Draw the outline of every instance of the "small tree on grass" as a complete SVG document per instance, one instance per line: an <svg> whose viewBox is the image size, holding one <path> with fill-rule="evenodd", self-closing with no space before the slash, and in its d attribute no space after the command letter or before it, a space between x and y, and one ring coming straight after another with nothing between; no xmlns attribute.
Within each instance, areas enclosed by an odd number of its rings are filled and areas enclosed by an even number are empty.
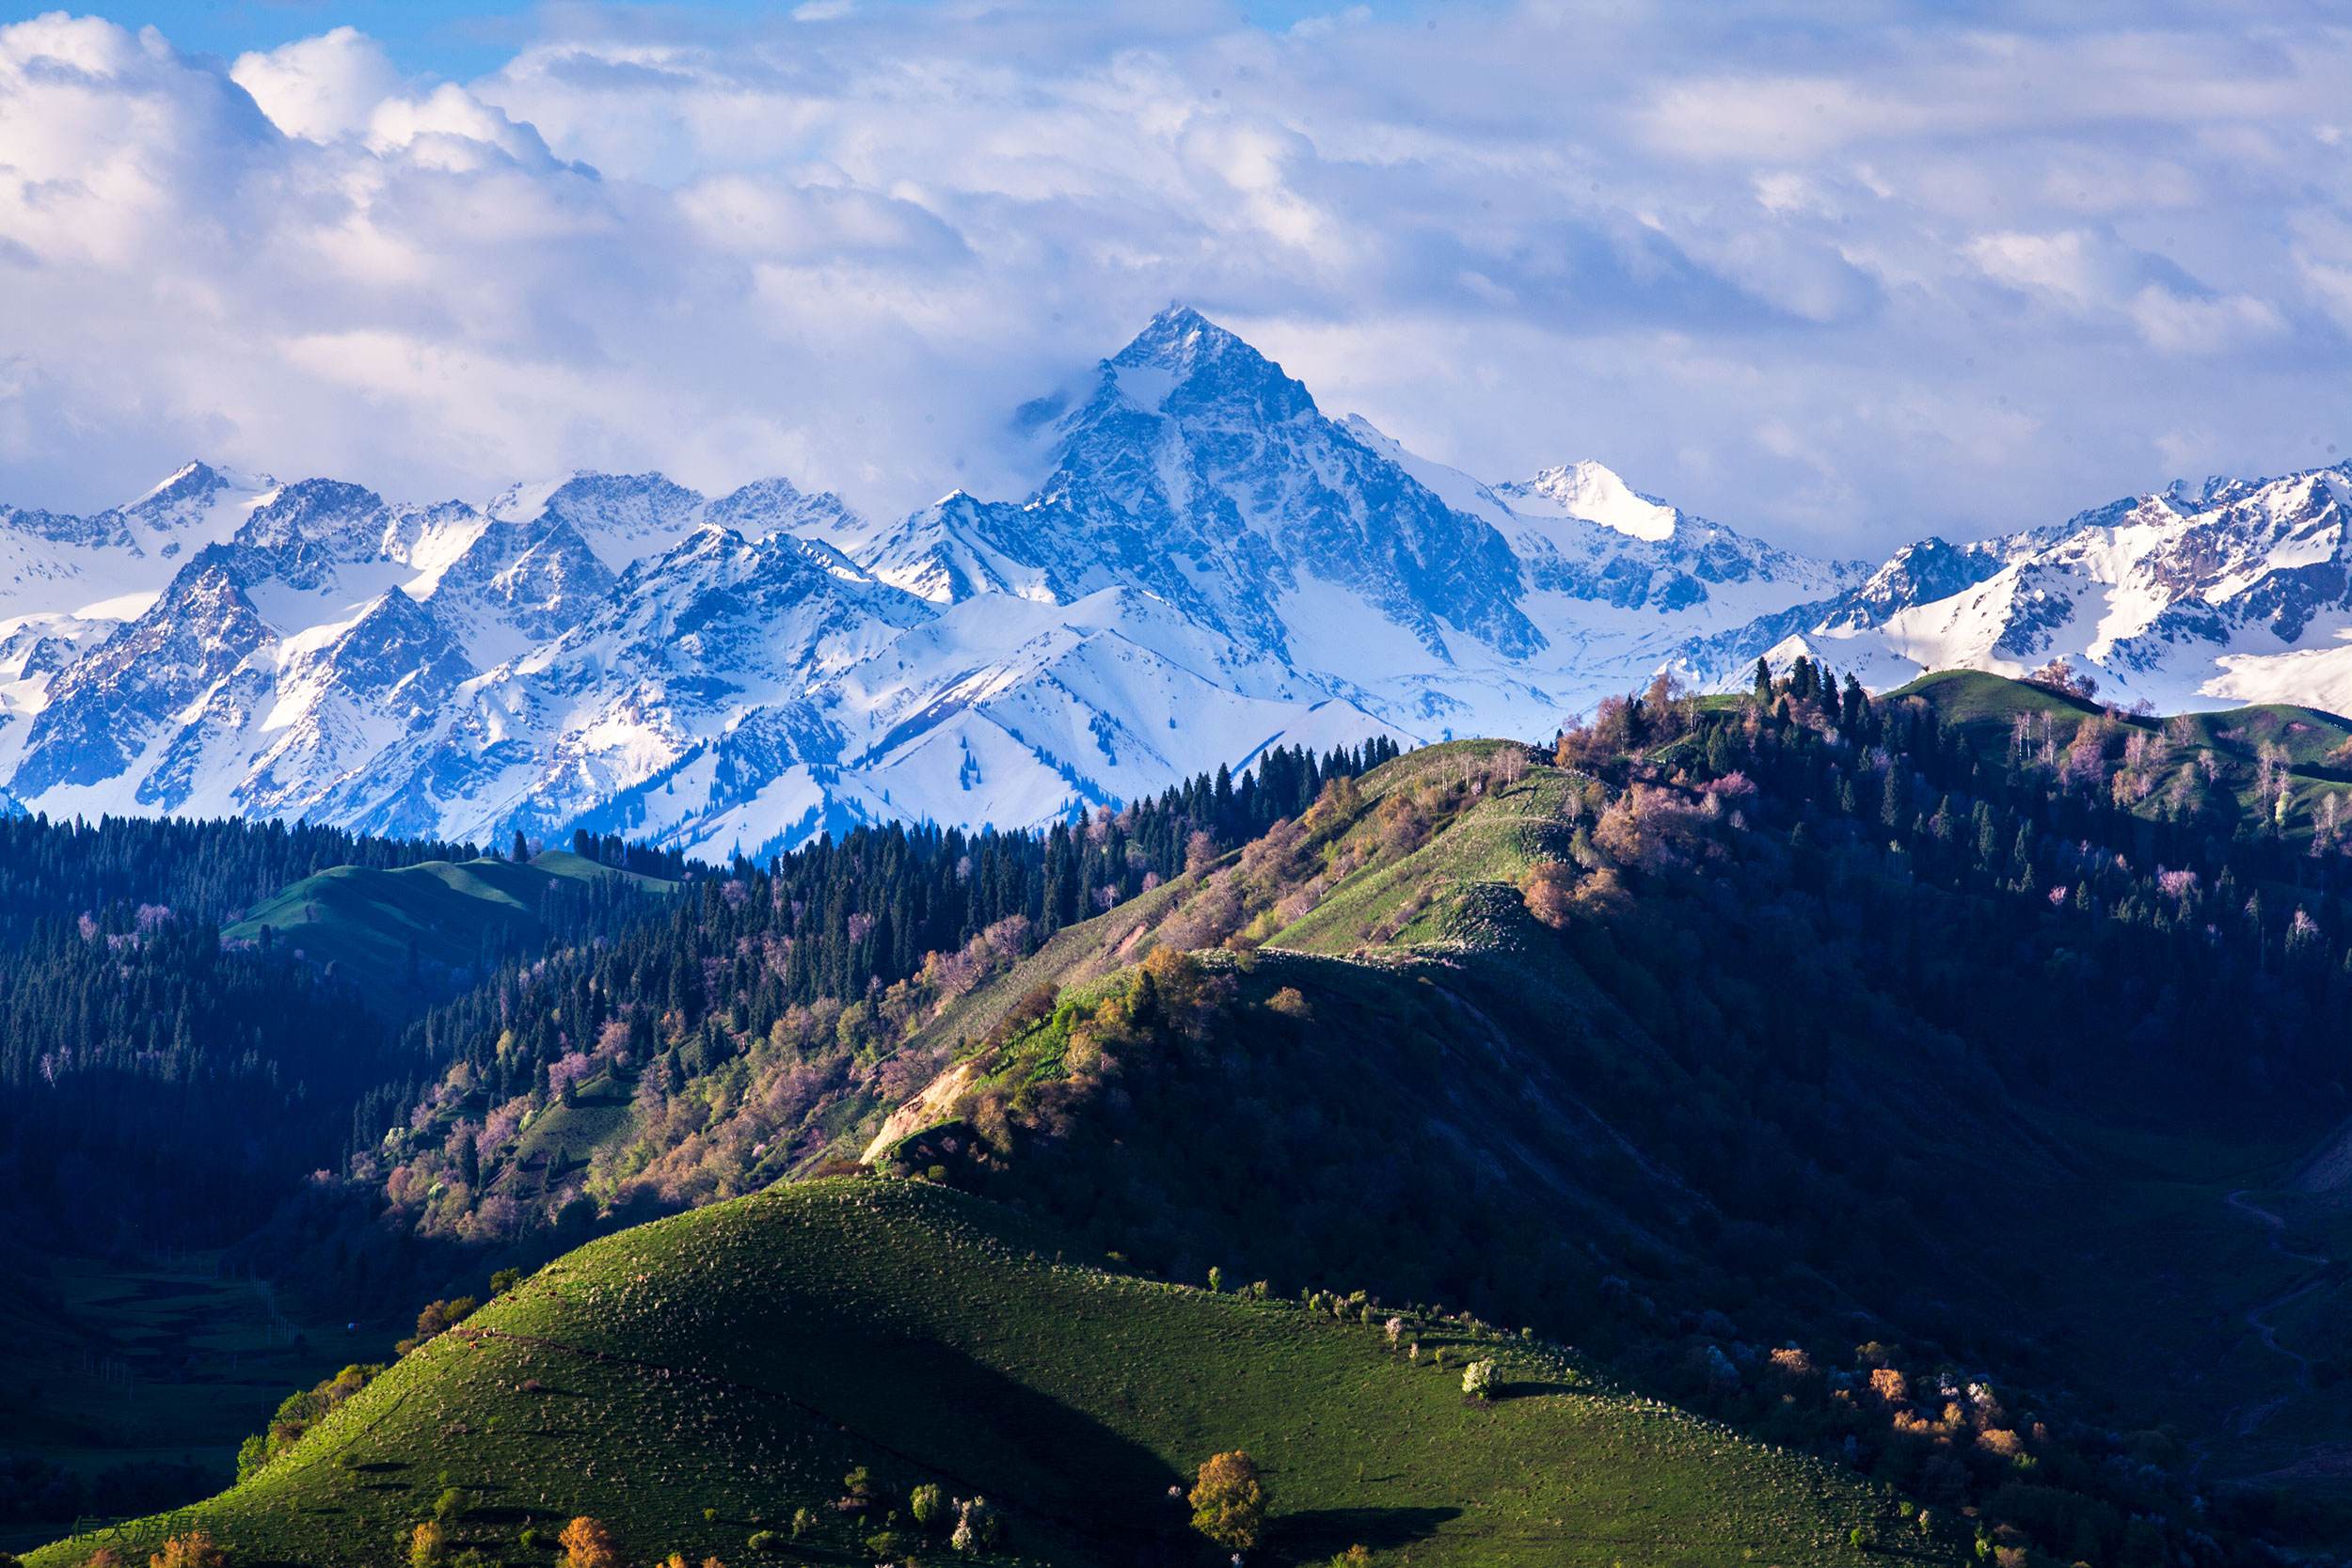
<svg viewBox="0 0 2352 1568"><path fill-rule="evenodd" d="M941 1489L936 1483L923 1483L913 1488L910 1499L910 1512L916 1525L928 1528L944 1516L944 1502Z"/></svg>
<svg viewBox="0 0 2352 1568"><path fill-rule="evenodd" d="M1257 1466L1245 1451L1236 1450L1216 1455L1201 1465L1189 1497L1194 1528L1215 1544L1238 1551L1255 1548L1263 1534L1268 1494Z"/></svg>
<svg viewBox="0 0 2352 1568"><path fill-rule="evenodd" d="M963 1553L977 1553L991 1550L1002 1539L1002 1524L994 1510L984 1497L977 1497L957 1502L958 1519L949 1543L952 1549Z"/></svg>
<svg viewBox="0 0 2352 1568"><path fill-rule="evenodd" d="M580 1516L573 1519L560 1534L559 1543L564 1552L564 1568L622 1568L621 1555L610 1528L602 1522L591 1516Z"/></svg>
<svg viewBox="0 0 2352 1568"><path fill-rule="evenodd" d="M425 1521L416 1525L408 1544L407 1559L410 1568L437 1568L446 1559L446 1536L442 1525L434 1521Z"/></svg>
<svg viewBox="0 0 2352 1568"><path fill-rule="evenodd" d="M1522 876L1520 884L1523 902L1531 915L1546 926L1558 929L1568 927L1575 903L1575 874L1565 863L1547 860L1530 866Z"/></svg>
<svg viewBox="0 0 2352 1568"><path fill-rule="evenodd" d="M1496 1364L1491 1360L1478 1360L1470 1363L1465 1370L1462 1386L1464 1394L1484 1401L1492 1399L1497 1380Z"/></svg>
<svg viewBox="0 0 2352 1568"><path fill-rule="evenodd" d="M150 1568L226 1568L226 1552L205 1529L199 1528L166 1539L160 1551L150 1556Z"/></svg>
<svg viewBox="0 0 2352 1568"><path fill-rule="evenodd" d="M395 1350L404 1356L439 1336L451 1327L469 1317L479 1305L478 1299L470 1295L430 1302L418 1315L416 1334L396 1343Z"/></svg>

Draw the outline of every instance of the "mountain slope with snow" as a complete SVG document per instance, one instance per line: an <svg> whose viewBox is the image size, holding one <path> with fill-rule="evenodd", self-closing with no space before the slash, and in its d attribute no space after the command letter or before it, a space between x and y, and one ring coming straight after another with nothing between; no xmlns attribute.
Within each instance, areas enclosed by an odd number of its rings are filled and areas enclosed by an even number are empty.
<svg viewBox="0 0 2352 1568"><path fill-rule="evenodd" d="M87 517L0 508L0 786L29 810L306 816L371 831L483 840L590 825L712 855L765 849L885 816L1018 828L1134 798L1276 745L1539 733L1668 667L1708 685L1743 685L1756 657L1811 650L1881 686L1956 664L2019 673L2058 655L2092 668L2117 693L2180 706L2273 696L2352 707L2351 469L2173 489L1980 544L1922 541L1880 565L1810 560L1681 510L1586 460L1495 484L1417 456L1359 418L1329 419L1296 379L1198 312L1172 307L1098 368L1088 392L1043 414L1049 477L1019 500L954 494L904 518L876 520L774 477L708 499L659 474L579 474L513 485L485 500L398 504L343 481L248 479L193 463L134 502Z"/></svg>
<svg viewBox="0 0 2352 1568"><path fill-rule="evenodd" d="M1753 659L1812 653L1878 687L1897 685L1931 669L1971 668L2017 676L2058 657L2097 681L2103 695L2124 705L2142 701L2166 711L2283 700L2338 710L2352 706L2352 464L2262 481L2215 481L2118 500L2056 526L1960 546L1931 539L1899 552L1855 590L1685 653L1683 663L1701 681L1735 685Z"/></svg>

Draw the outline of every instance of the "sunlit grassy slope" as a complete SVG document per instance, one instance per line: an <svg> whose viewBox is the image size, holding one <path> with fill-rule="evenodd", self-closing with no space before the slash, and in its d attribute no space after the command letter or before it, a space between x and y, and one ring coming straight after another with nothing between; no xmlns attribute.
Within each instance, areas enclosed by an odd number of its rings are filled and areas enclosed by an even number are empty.
<svg viewBox="0 0 2352 1568"><path fill-rule="evenodd" d="M1861 1563L1853 1530L1922 1561L1959 1560L1952 1543L1927 1537L1855 1478L1595 1383L1564 1352L1446 1322L1408 1326L1418 1363L1360 1317L1149 1282L1061 1260L1055 1243L983 1200L914 1182L827 1180L745 1198L621 1233L568 1255L464 1325L402 1362L260 1477L193 1512L242 1560L372 1564L452 1486L472 1495L453 1538L506 1563L552 1560L551 1546L524 1548L520 1532L587 1513L611 1522L633 1562L676 1550L739 1561L866 1563L878 1560L867 1539L920 1481L996 1501L1011 1527L1002 1560L1051 1563L1207 1560L1168 1492L1212 1452L1243 1448L1264 1465L1276 1501L1265 1562L1317 1561L1359 1542L1381 1562L1511 1564ZM1463 1398L1460 1367L1473 1355L1501 1363L1502 1397L1489 1405ZM869 1467L879 1500L870 1514L837 1511L846 1472ZM756 1554L747 1541L807 1508L818 1524ZM34 1553L35 1568L76 1563L87 1544Z"/></svg>

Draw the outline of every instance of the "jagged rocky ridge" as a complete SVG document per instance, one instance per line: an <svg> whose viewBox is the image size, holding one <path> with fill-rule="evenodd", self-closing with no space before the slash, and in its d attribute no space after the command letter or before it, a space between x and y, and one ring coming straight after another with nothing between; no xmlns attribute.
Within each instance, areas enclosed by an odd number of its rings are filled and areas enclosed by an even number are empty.
<svg viewBox="0 0 2352 1568"><path fill-rule="evenodd" d="M401 505L332 479L284 483L193 464L135 503L87 518L0 508L0 778L27 810L298 816L373 832L481 838L587 825L712 854L787 846L821 830L888 816L1019 827L1142 794L1270 745L1542 731L1666 666L1710 685L1742 684L1756 657L1811 648L1880 686L1946 663L2020 672L2060 653L2105 669L2118 689L2176 703L2352 691L2344 469L2138 497L2053 528L1965 546L1927 540L1879 567L1808 560L1675 509L1587 462L1494 485L1412 455L1360 419L1327 419L1303 385L1193 310L1170 309L1101 368L1089 393L1045 410L1052 472L1021 502L953 494L906 518L882 521L774 478L709 499L656 475L580 474L469 502Z"/></svg>

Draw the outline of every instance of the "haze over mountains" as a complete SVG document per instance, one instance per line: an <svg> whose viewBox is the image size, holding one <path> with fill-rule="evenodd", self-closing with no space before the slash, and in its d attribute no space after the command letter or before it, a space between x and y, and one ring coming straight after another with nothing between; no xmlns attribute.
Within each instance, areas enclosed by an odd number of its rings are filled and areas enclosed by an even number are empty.
<svg viewBox="0 0 2352 1568"><path fill-rule="evenodd" d="M875 519L776 478L709 499L651 473L516 485L484 502L398 503L333 479L284 483L192 464L135 502L90 517L0 508L0 784L28 811L300 816L373 832L481 839L581 825L708 855L787 847L825 829L892 816L1014 828L1142 795L1278 743L1326 747L1372 736L1536 735L1666 666L1705 686L1743 686L1756 658L1814 652L1877 689L1955 665L2019 673L2059 655L2097 673L2105 694L2177 708L2270 699L2352 707L2351 464L2264 482L2218 480L2118 501L2062 523L1970 545L1924 540L1880 565L1805 559L1641 494L1593 462L1493 484L1414 456L1360 419L1331 420L1280 368L1191 310L1171 308L1102 367L1089 395L1029 412L1051 436L1052 472L1019 502L954 493L904 519Z"/></svg>

